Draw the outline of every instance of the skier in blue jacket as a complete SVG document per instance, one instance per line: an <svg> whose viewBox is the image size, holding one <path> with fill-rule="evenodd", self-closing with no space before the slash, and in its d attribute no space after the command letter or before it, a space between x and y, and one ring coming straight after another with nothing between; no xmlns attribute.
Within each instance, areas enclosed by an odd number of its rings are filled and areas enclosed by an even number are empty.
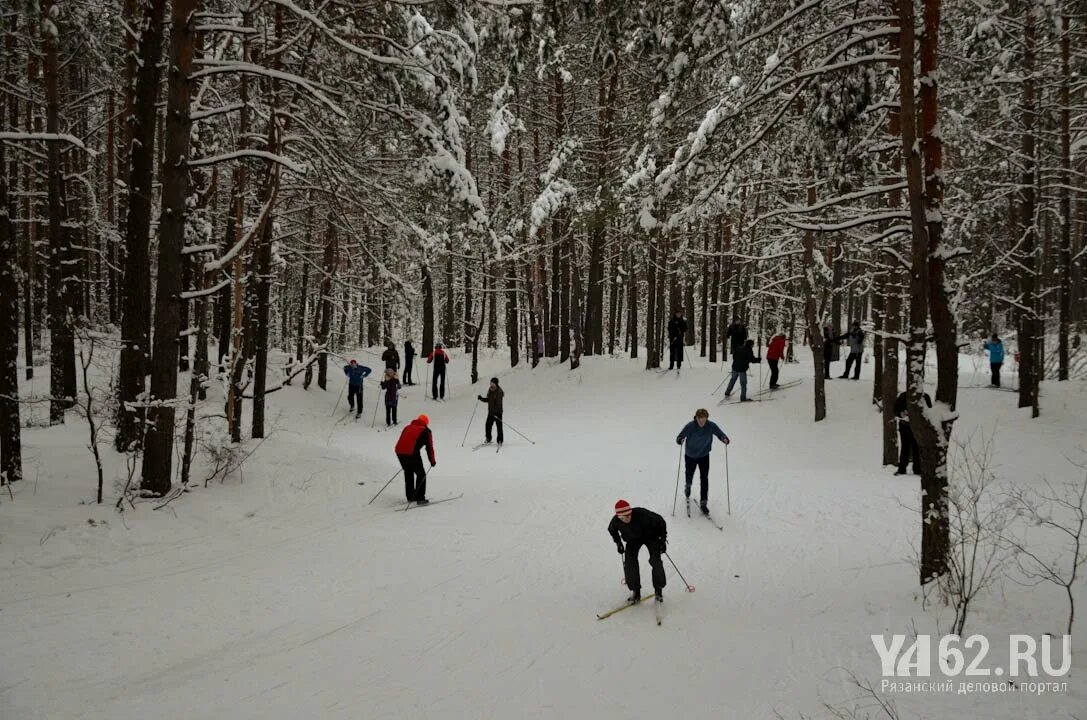
<svg viewBox="0 0 1087 720"><path fill-rule="evenodd" d="M348 380L348 389L349 411L355 409L355 400L356 396L358 400L357 406L356 419L361 415L363 408L363 382L366 377L372 373L371 368L359 365L355 359L351 359L349 364L344 366L344 373Z"/></svg>
<svg viewBox="0 0 1087 720"><path fill-rule="evenodd" d="M676 438L676 443L682 445L686 440L685 454L685 496L689 501L695 468L698 468L700 475L700 509L705 514L709 514L708 505L708 482L710 454L714 436L727 445L730 441L728 437L718 425L710 421L708 411L704 409L699 409L691 422L687 423Z"/></svg>
<svg viewBox="0 0 1087 720"><path fill-rule="evenodd" d="M993 333L990 340L984 343L983 348L989 352L992 378L991 383L991 387L1000 387L1001 383L1000 376L1000 372L1004 357L1004 347L1001 340L996 333Z"/></svg>

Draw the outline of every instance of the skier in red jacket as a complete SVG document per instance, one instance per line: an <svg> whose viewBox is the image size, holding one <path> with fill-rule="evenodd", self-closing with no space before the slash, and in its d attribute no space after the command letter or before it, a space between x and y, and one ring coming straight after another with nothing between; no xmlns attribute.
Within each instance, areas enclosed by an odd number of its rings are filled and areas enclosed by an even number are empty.
<svg viewBox="0 0 1087 720"><path fill-rule="evenodd" d="M427 355L426 360L428 364L434 363L434 371L432 379L432 388L431 397L434 399L440 399L444 400L446 380L446 366L450 362L450 358L443 348L442 344L438 343L430 354ZM440 379L440 392L439 389L439 377Z"/></svg>
<svg viewBox="0 0 1087 720"><path fill-rule="evenodd" d="M406 494L407 501L423 505L429 502L425 497L426 483L426 474L422 458L422 448L426 448L431 468L436 467L436 460L432 434L429 428L429 417L422 413L403 430L395 447L395 451L404 473Z"/></svg>
<svg viewBox="0 0 1087 720"><path fill-rule="evenodd" d="M771 373L769 384L769 389L774 389L778 386L779 370L779 362L785 358L786 338L784 334L780 333L772 337L768 345L766 356Z"/></svg>

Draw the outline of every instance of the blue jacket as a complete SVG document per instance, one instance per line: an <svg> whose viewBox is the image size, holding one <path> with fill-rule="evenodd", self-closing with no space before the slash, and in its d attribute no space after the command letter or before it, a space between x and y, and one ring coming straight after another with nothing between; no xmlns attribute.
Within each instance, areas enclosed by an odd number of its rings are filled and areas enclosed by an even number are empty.
<svg viewBox="0 0 1087 720"><path fill-rule="evenodd" d="M681 431L677 438L677 444L686 439L685 456L696 459L710 455L713 438L715 436L722 441L727 440L727 436L718 425L708 419L704 427L699 427L698 422L692 419Z"/></svg>
<svg viewBox="0 0 1087 720"><path fill-rule="evenodd" d="M985 350L989 350L990 360L991 363L1002 363L1004 359L1004 347L1002 342L998 340L997 342L986 341L983 346Z"/></svg>
<svg viewBox="0 0 1087 720"><path fill-rule="evenodd" d="M350 386L355 387L361 386L365 378L372 372L370 368L365 366L357 365L353 368L349 364L344 366L344 375L348 378Z"/></svg>

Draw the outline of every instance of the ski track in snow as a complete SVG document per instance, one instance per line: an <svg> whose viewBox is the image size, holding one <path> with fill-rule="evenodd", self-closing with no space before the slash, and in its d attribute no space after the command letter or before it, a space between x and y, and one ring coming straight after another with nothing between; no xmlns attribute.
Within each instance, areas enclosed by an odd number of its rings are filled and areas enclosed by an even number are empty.
<svg viewBox="0 0 1087 720"><path fill-rule="evenodd" d="M507 425L502 453L471 451L482 439L484 415L478 408L465 448L459 447L477 395L452 366L446 402L423 400L423 385L406 388L400 407L401 428L421 411L430 415L439 461L426 490L431 501L464 492L459 501L404 514L403 479L398 476L372 505L366 505L398 466L391 449L398 435L364 423L378 394L367 387L363 420L342 423L344 406L331 410L340 389L289 388L268 398L278 431L244 466L242 476L193 491L158 513L144 505L120 518L111 506L76 505L92 489L82 428L25 431L29 452L43 455L41 477L21 484L15 501L0 504L0 718L493 718L612 717L761 718L818 714L822 702L845 703L856 696L845 669L879 683L879 664L868 635L885 632L939 632L918 601L910 548L916 533L917 481L881 467L868 364L860 382L830 381L826 422L811 423L810 364L784 365L782 381L804 376L806 383L775 394L774 402L716 406L721 370L702 361L671 382L654 382L640 362L587 357L577 373L546 361L536 370L504 368L502 354L481 358L481 378L499 375L506 392L506 418L537 443L531 446ZM1087 431L1087 387L1046 387L1042 419L1029 421L1010 393L962 393L956 436L996 431L998 474L1024 480L1073 478L1065 462ZM697 591L688 594L668 560L662 627L647 606L596 619L624 598L621 563L605 531L617 497L661 513L669 523L669 553ZM714 445L709 504L722 533L696 514L687 519L681 496L672 518L677 456L674 436L700 406L733 438L729 451L732 516L726 514L723 445ZM1053 717L1060 708L1083 707L1085 685L1073 676L1069 696L892 696L905 717ZM1060 592L1012 588L1002 598L982 598L972 618L972 632L1044 632L1064 613ZM642 553L643 592L651 592L648 563Z"/></svg>

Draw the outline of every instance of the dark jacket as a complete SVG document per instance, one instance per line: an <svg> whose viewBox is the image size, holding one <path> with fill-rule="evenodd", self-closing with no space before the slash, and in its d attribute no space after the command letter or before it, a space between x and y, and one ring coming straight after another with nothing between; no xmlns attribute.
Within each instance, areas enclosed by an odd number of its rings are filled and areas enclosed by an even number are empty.
<svg viewBox="0 0 1087 720"><path fill-rule="evenodd" d="M824 350L824 360L835 361L840 360L840 347L831 327L828 325L823 328Z"/></svg>
<svg viewBox="0 0 1087 720"><path fill-rule="evenodd" d="M732 363L732 370L736 372L746 372L751 363L757 363L761 362L761 358L755 356L752 349L745 345L734 351Z"/></svg>
<svg viewBox="0 0 1087 720"><path fill-rule="evenodd" d="M399 394L399 390L402 386L399 379L394 378L392 379L384 379L379 384L380 388L385 389L385 402L387 406L394 407L398 405Z"/></svg>
<svg viewBox="0 0 1087 720"><path fill-rule="evenodd" d="M894 404L894 415L904 422L909 422L907 409L908 405L907 396L907 392L904 391L898 395ZM925 392L923 397L926 404L930 409L932 406L931 397Z"/></svg>
<svg viewBox="0 0 1087 720"><path fill-rule="evenodd" d="M357 387L362 385L364 380L373 371L368 367L357 365L353 368L349 364L344 366L344 374L348 379L351 387Z"/></svg>
<svg viewBox="0 0 1087 720"><path fill-rule="evenodd" d="M428 364L433 362L436 372L444 370L445 366L451 361L444 349L439 349L435 348L426 358Z"/></svg>
<svg viewBox="0 0 1087 720"><path fill-rule="evenodd" d="M390 367L395 369L399 369L400 363L400 358L399 354L395 348L391 346L389 346L380 358L385 362L386 367Z"/></svg>
<svg viewBox="0 0 1087 720"><path fill-rule="evenodd" d="M666 543L667 537L667 525L663 517L645 508L637 507L632 509L631 522L625 523L617 517L613 517L608 527L608 531L615 543L619 546L622 542L639 544Z"/></svg>
<svg viewBox="0 0 1087 720"><path fill-rule="evenodd" d="M718 425L708 419L704 427L700 427L696 420L692 420L683 428L677 437L677 443L686 440L685 455L694 459L703 458L711 453L713 437L717 437L722 443L728 438Z"/></svg>
<svg viewBox="0 0 1087 720"><path fill-rule="evenodd" d="M670 344L682 341L686 333L688 326L687 321L683 318L678 318L673 315L667 326L668 336Z"/></svg>
<svg viewBox="0 0 1087 720"><path fill-rule="evenodd" d="M741 323L733 323L727 328L726 336L730 341L730 346L733 353L740 349L748 338L748 332L746 326Z"/></svg>
<svg viewBox="0 0 1087 720"><path fill-rule="evenodd" d="M850 353L862 353L864 349L864 340L865 334L863 330L858 329L854 329L833 339L836 341L847 340L849 345Z"/></svg>
<svg viewBox="0 0 1087 720"><path fill-rule="evenodd" d="M426 448L431 465L436 464L435 453L432 434L428 427L416 418L403 430L395 448L395 454L405 456L420 455L424 446Z"/></svg>
<svg viewBox="0 0 1087 720"><path fill-rule="evenodd" d="M415 356L416 352L411 342L407 341L404 345L404 357L406 363L410 363Z"/></svg>
<svg viewBox="0 0 1087 720"><path fill-rule="evenodd" d="M488 403L488 413L494 416L501 417L503 413L503 404L504 392L501 387L496 386L493 390L489 388L486 396L476 396L480 401Z"/></svg>

